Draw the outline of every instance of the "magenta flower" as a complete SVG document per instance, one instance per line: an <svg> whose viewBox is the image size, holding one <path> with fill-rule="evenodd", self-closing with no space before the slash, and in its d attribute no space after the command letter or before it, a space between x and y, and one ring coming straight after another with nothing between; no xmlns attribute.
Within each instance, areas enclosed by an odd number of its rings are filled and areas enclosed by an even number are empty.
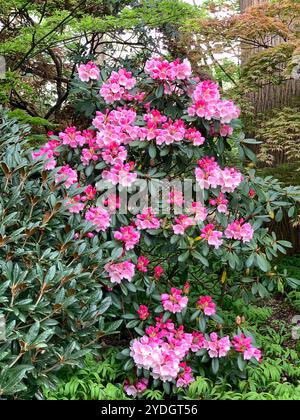
<svg viewBox="0 0 300 420"><path fill-rule="evenodd" d="M135 222L136 226L138 230L149 229L159 229L160 227L160 223L159 219L155 217L154 210L151 208L145 208L142 213L136 216L137 220Z"/></svg>
<svg viewBox="0 0 300 420"><path fill-rule="evenodd" d="M211 316L215 314L216 312L216 306L211 297L209 296L201 296L198 301L197 304L197 308L201 310L207 316Z"/></svg>
<svg viewBox="0 0 300 420"><path fill-rule="evenodd" d="M254 233L254 231L252 227L249 223L244 223L244 219L240 219L235 221L228 225L228 226L224 233L226 237L230 239L241 240L245 243L251 241L253 237Z"/></svg>
<svg viewBox="0 0 300 420"><path fill-rule="evenodd" d="M120 228L120 230L115 232L114 234L114 238L122 242L124 242L125 250L129 250L133 249L136 244L139 243L140 237L140 233L137 231L131 226L124 226Z"/></svg>
<svg viewBox="0 0 300 420"><path fill-rule="evenodd" d="M186 296L182 296L182 290L180 290L175 288L171 288L171 293L169 294L162 294L161 297L162 304L165 311L168 311L172 313L180 313L186 307L188 302L188 298Z"/></svg>
<svg viewBox="0 0 300 420"><path fill-rule="evenodd" d="M212 341L206 341L205 346L205 347L208 351L209 356L212 358L221 358L226 356L230 350L231 344L228 336L219 339L217 334L216 333L212 333L211 335L210 333L210 340Z"/></svg>
<svg viewBox="0 0 300 420"><path fill-rule="evenodd" d="M146 320L150 315L149 310L148 312L148 307L144 305L140 305L138 310L137 311L138 314L140 319L142 320Z"/></svg>
<svg viewBox="0 0 300 420"><path fill-rule="evenodd" d="M214 246L218 250L223 243L222 236L222 232L214 230L215 228L213 224L207 224L201 231L201 238L207 240L208 244Z"/></svg>
<svg viewBox="0 0 300 420"><path fill-rule="evenodd" d="M150 262L146 257L142 256L139 256L141 257L138 257L138 262L136 266L138 271L145 273L149 270L147 268Z"/></svg>
<svg viewBox="0 0 300 420"><path fill-rule="evenodd" d="M244 360L250 360L254 358L259 362L263 361L262 360L262 354L260 350L256 348L252 345L252 337L246 337L243 333L239 335L241 336L235 336L232 343L234 347L235 350L240 353L243 353Z"/></svg>
<svg viewBox="0 0 300 420"><path fill-rule="evenodd" d="M85 215L85 219L92 222L95 226L95 230L98 232L102 231L104 232L110 225L110 216L109 214L104 208L100 207L90 207L88 211L87 211Z"/></svg>

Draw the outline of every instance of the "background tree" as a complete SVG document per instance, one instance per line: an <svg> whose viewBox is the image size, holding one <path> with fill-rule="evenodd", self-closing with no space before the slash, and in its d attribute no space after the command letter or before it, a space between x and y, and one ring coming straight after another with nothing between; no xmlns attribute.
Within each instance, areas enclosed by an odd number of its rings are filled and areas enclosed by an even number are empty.
<svg viewBox="0 0 300 420"><path fill-rule="evenodd" d="M6 59L7 71L5 80L1 80L0 103L7 105L16 110L18 116L28 116L39 119L29 119L30 122L49 124L48 120L64 124L70 116L67 109L63 107L69 97L70 83L78 62L92 58L116 64L120 58L124 59L129 55L139 56L142 61L145 56L157 51L160 47L160 35L158 30L166 28L173 22L181 23L188 17L194 16L198 12L196 8L179 0L146 1L142 0L70 0L66 1L56 0L37 1L17 0L6 1L0 0L0 52Z"/></svg>

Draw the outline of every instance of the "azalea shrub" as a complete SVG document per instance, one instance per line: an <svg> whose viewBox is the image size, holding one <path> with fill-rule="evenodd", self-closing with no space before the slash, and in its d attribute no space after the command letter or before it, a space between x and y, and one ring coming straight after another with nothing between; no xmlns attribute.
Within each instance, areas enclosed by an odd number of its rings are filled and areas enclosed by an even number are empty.
<svg viewBox="0 0 300 420"><path fill-rule="evenodd" d="M41 187L46 190L38 209L34 200L26 220L34 219L25 229L24 247L32 246L31 255L35 252L37 266L44 264L43 268L29 270L39 283L30 289L36 296L25 299L32 320L27 324L27 318L21 317L16 332L14 326L22 311L18 308L12 317L5 290L5 313L9 319L16 343L15 357L9 355L9 368L13 368L37 351L41 364L46 356L48 367L40 370L43 378L67 361L63 348L70 338L74 339L65 352L79 351L70 362L100 345L107 334L119 334L115 344L126 348L121 357L128 358L123 367L129 375L124 387L129 395L136 395L146 390L150 377L158 387L162 382L166 392L172 392L170 384L183 388L192 381L192 371L209 367L214 375L228 363L238 367L231 372L242 372L245 360L258 361L262 355L250 337L241 330L230 336L222 329L222 320L215 312L214 298L218 297L220 307L226 294L234 287L237 294L242 290L253 292L251 273L270 272L273 259L291 245L268 231L268 223L286 212L296 211L293 189L284 189L275 181L257 179L253 171L244 172L227 161L230 150L237 149L241 156L252 156L246 144L250 142L242 134L238 106L223 96L215 82L194 76L188 60L167 61L158 56L147 61L143 69L100 69L92 62L80 65L71 90L77 109L91 120L85 127L69 126L59 133L49 132L47 143L31 153L32 162L24 161L24 166L35 168L31 185L37 188L29 197L39 199ZM50 340L50 331L39 340L36 332L46 328L47 322L54 326L53 334L59 333L62 349L44 350ZM183 288L188 279L193 294L199 294L193 305L187 308L188 298ZM5 279L10 280L14 262L19 264L19 252L9 259ZM217 286L216 296L208 296L211 278ZM29 338L19 333L25 324L31 327ZM241 280L243 285L231 284L231 272ZM260 293L265 287L257 274L255 281ZM28 192L21 190L21 198L20 204L28 201ZM289 287L298 287L291 279L286 279ZM21 268L25 270L28 263L24 255ZM41 320L37 319L37 310L42 312ZM4 166L4 186L7 174Z"/></svg>
<svg viewBox="0 0 300 420"><path fill-rule="evenodd" d="M56 385L58 372L66 367L82 367L87 354L98 354L107 336L117 333L123 321L110 316L104 317L112 302L111 296L103 287L99 281L102 269L97 263L101 258L101 249L98 245L97 238L90 242L74 238L77 225L73 225L64 206L60 188L52 175L43 171L43 163L32 160L26 148L30 132L30 127L18 124L16 120L9 118L8 113L0 110L0 321L0 399L19 398L31 399L42 386L48 387Z"/></svg>

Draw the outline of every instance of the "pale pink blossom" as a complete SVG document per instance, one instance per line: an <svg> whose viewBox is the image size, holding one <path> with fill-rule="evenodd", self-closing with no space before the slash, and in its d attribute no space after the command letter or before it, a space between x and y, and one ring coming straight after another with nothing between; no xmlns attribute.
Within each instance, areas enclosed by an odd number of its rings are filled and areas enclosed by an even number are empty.
<svg viewBox="0 0 300 420"><path fill-rule="evenodd" d="M95 230L98 232L103 231L103 232L107 230L107 229L110 225L110 216L108 212L102 207L90 207L88 211L86 212L85 217L86 220L92 222L95 226Z"/></svg>
<svg viewBox="0 0 300 420"><path fill-rule="evenodd" d="M217 249L219 249L223 242L222 237L223 236L222 232L215 230L215 226L212 224L207 224L201 231L201 238L207 240L208 244L213 246Z"/></svg>
<svg viewBox="0 0 300 420"><path fill-rule="evenodd" d="M116 263L110 262L112 263L107 263L104 267L105 270L108 274L110 278L111 283L115 283L120 284L122 280L127 280L131 282L134 276L135 272L135 268L134 264L129 261L123 261L125 262Z"/></svg>
<svg viewBox="0 0 300 420"><path fill-rule="evenodd" d="M84 82L88 82L90 80L99 80L100 78L100 71L96 64L91 61L90 61L86 64L80 64L78 67L78 73L80 80Z"/></svg>
<svg viewBox="0 0 300 420"><path fill-rule="evenodd" d="M137 215L135 223L138 230L151 229L159 229L160 227L160 222L158 218L156 218L154 211L152 208L145 208L142 213Z"/></svg>
<svg viewBox="0 0 300 420"><path fill-rule="evenodd" d="M186 296L182 296L182 290L177 289L175 288L171 288L171 293L169 294L162 294L161 297L162 304L164 308L164 310L168 311L172 313L180 313L186 307L188 302L188 298Z"/></svg>
<svg viewBox="0 0 300 420"><path fill-rule="evenodd" d="M244 223L244 219L239 219L241 220L236 220L228 225L228 226L224 233L226 237L230 239L241 240L245 243L250 242L252 239L254 234L254 230L250 224L248 223Z"/></svg>
<svg viewBox="0 0 300 420"><path fill-rule="evenodd" d="M206 341L205 346L205 347L208 351L209 356L212 358L222 358L226 356L230 350L231 346L231 344L228 336L219 339L217 333L213 333L211 334L210 335L210 341Z"/></svg>
<svg viewBox="0 0 300 420"><path fill-rule="evenodd" d="M129 250L133 249L135 245L139 243L140 237L140 233L131 226L124 226L120 228L120 230L115 232L113 237L119 241L124 242L125 250Z"/></svg>

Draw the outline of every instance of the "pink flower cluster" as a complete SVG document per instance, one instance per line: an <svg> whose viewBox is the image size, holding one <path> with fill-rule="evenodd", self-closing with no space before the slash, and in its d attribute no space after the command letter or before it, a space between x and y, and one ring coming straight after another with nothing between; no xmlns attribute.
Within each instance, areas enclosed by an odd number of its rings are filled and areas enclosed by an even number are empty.
<svg viewBox="0 0 300 420"><path fill-rule="evenodd" d="M252 337L247 337L243 334L238 335L240 336L235 336L233 340L233 344L234 348L237 352L244 354L243 355L244 360L250 360L254 358L259 362L263 361L262 360L262 354L260 350L256 348L252 345Z"/></svg>
<svg viewBox="0 0 300 420"><path fill-rule="evenodd" d="M184 291L175 288L171 288L171 293L169 294L162 294L161 297L162 304L165 311L168 311L172 313L181 313L183 309L187 307L188 301L188 297L184 296L182 296L183 292Z"/></svg>
<svg viewBox="0 0 300 420"><path fill-rule="evenodd" d="M142 256L140 256L139 258L138 256L138 261L136 266L138 271L145 273L148 271L148 268L147 268L150 262L146 257Z"/></svg>
<svg viewBox="0 0 300 420"><path fill-rule="evenodd" d="M112 263L107 263L104 267L105 270L108 274L110 278L111 283L115 283L120 284L123 279L127 280L131 282L134 276L135 272L135 268L134 264L129 261L123 261L125 262L116 263L110 262Z"/></svg>
<svg viewBox="0 0 300 420"><path fill-rule="evenodd" d="M178 217L174 219L175 223L172 227L175 235L184 235L185 231L190 227L194 225L195 221L193 218L189 217L186 215L179 215Z"/></svg>
<svg viewBox="0 0 300 420"><path fill-rule="evenodd" d="M159 265L155 267L154 270L154 278L157 280L159 280L162 275L164 272L163 268Z"/></svg>
<svg viewBox="0 0 300 420"><path fill-rule="evenodd" d="M146 320L150 316L149 312L148 307L144 305L140 305L138 311L137 309L137 314L138 314L140 319L142 320Z"/></svg>
<svg viewBox="0 0 300 420"><path fill-rule="evenodd" d="M55 157L59 156L59 152L56 150L60 145L60 141L51 139L48 142L37 151L32 153L32 158L35 159L41 157L47 160L46 161L44 165L45 170L52 170L56 167L57 163ZM52 133L49 133L49 134L51 138Z"/></svg>
<svg viewBox="0 0 300 420"><path fill-rule="evenodd" d="M91 61L90 61L86 64L80 64L78 67L78 73L80 80L84 82L88 82L90 80L99 80L100 78L100 71L96 64Z"/></svg>
<svg viewBox="0 0 300 420"><path fill-rule="evenodd" d="M204 144L205 140L205 139L199 131L194 128L190 128L186 130L185 135L185 139L186 139L192 142L194 146L200 146Z"/></svg>
<svg viewBox="0 0 300 420"><path fill-rule="evenodd" d="M226 198L226 197L221 191L219 195L216 198L212 199L209 200L210 205L215 206L216 206L219 213L223 213L226 214L228 213L228 209L227 206L229 202Z"/></svg>
<svg viewBox="0 0 300 420"><path fill-rule="evenodd" d="M124 390L127 395L132 397L136 397L138 394L142 394L147 388L148 384L148 379L144 378L138 380L133 384L127 379L125 380L124 385Z"/></svg>
<svg viewBox="0 0 300 420"><path fill-rule="evenodd" d="M111 104L117 101L121 101L122 99L126 100L128 97L129 91L133 89L136 84L136 79L133 77L131 72L126 71L125 69L121 69L117 72L113 71L106 83L103 84L100 90L100 94L104 99L107 104Z"/></svg>
<svg viewBox="0 0 300 420"><path fill-rule="evenodd" d="M160 222L158 218L156 218L154 211L152 208L145 208L142 213L137 215L136 217L135 224L138 230L153 229L159 229L160 227Z"/></svg>
<svg viewBox="0 0 300 420"><path fill-rule="evenodd" d="M216 312L216 306L211 297L212 296L201 296L198 301L197 304L197 309L199 309L207 316L211 316L215 314Z"/></svg>
<svg viewBox="0 0 300 420"><path fill-rule="evenodd" d="M201 238L207 240L208 244L214 246L218 250L223 243L223 240L221 239L223 235L222 232L215 230L215 226L212 224L207 224L201 231Z"/></svg>
<svg viewBox="0 0 300 420"><path fill-rule="evenodd" d="M253 237L254 233L254 231L252 227L249 223L244 223L244 219L240 219L233 222L229 224L224 233L226 237L230 239L241 240L245 243L251 241Z"/></svg>
<svg viewBox="0 0 300 420"><path fill-rule="evenodd" d="M196 179L202 189L207 189L221 187L221 193L233 193L243 180L243 176L237 169L233 168L226 168L222 170L217 163L213 157L205 157L198 161L198 166L195 171Z"/></svg>
<svg viewBox="0 0 300 420"><path fill-rule="evenodd" d="M190 209L189 207L189 212L192 216L193 215L195 223L204 222L207 217L207 210L201 202L192 202Z"/></svg>
<svg viewBox="0 0 300 420"><path fill-rule="evenodd" d="M58 183L63 182L66 189L70 188L73 184L77 184L78 180L78 176L76 171L72 169L69 165L64 165L66 166L61 167L57 173L55 179L56 183Z"/></svg>
<svg viewBox="0 0 300 420"><path fill-rule="evenodd" d="M179 364L180 370L180 371L177 378L176 385L179 388L184 388L189 386L194 380L193 376L192 375L192 371L191 367L187 366L187 364L186 362L182 362Z"/></svg>
<svg viewBox="0 0 300 420"><path fill-rule="evenodd" d="M123 187L129 187L135 182L137 178L137 174L133 172L132 172L134 168L134 164L130 163L121 163L115 165L109 170L103 170L102 175L103 179L110 181L113 185L118 185L118 184Z"/></svg>
<svg viewBox="0 0 300 420"><path fill-rule="evenodd" d="M197 84L192 96L193 104L189 107L188 112L191 117L196 115L201 118L208 120L215 119L220 120L224 124L228 124L234 119L238 118L240 114L240 110L232 101L220 99L220 94L218 85L210 81L206 80Z"/></svg>
<svg viewBox="0 0 300 420"><path fill-rule="evenodd" d="M86 220L92 222L95 227L95 230L98 232L102 231L103 233L110 225L110 216L108 212L104 208L100 207L90 207L88 211L86 212L85 217Z"/></svg>
<svg viewBox="0 0 300 420"><path fill-rule="evenodd" d="M59 133L59 137L61 140L63 145L67 145L73 148L81 147L85 144L86 140L82 133L75 128L77 127L67 127L64 132Z"/></svg>
<svg viewBox="0 0 300 420"><path fill-rule="evenodd" d="M145 73L150 75L151 79L158 80L169 82L173 82L177 80L186 80L190 78L192 74L191 63L186 59L182 61L182 62L178 59L173 62L166 61L161 57L154 57L146 62L145 69Z"/></svg>
<svg viewBox="0 0 300 420"><path fill-rule="evenodd" d="M176 331L174 324L169 320L165 323L162 322L162 318L157 318L155 326L148 327L144 336L139 339L135 339L132 343L130 348L132 356L137 367L149 370L154 379L161 379L163 382L175 380L179 380L178 386L185 386L192 381L191 372L186 365L181 365L182 361L187 355L191 347L193 340L193 334L184 333L184 327L180 326ZM199 349L200 345L193 348Z"/></svg>
<svg viewBox="0 0 300 420"><path fill-rule="evenodd" d="M206 341L204 346L208 351L209 356L212 358L221 358L227 356L228 352L230 351L231 345L229 337L227 336L224 337L219 339L217 333L211 333L210 336L210 341Z"/></svg>
<svg viewBox="0 0 300 420"><path fill-rule="evenodd" d="M131 226L124 226L120 228L120 230L115 232L114 234L114 238L124 243L125 248L127 251L133 249L136 244L139 243L140 237L140 233L137 231Z"/></svg>

